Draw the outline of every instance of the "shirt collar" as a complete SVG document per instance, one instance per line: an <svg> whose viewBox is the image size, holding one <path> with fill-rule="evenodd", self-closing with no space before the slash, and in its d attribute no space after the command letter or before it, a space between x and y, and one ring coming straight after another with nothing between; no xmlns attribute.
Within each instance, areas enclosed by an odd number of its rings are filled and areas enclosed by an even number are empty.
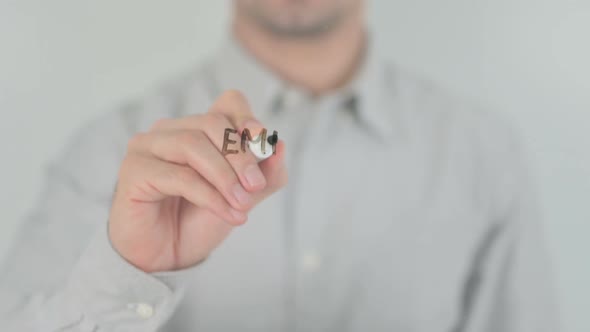
<svg viewBox="0 0 590 332"><path fill-rule="evenodd" d="M381 55L380 48L374 38L369 38L367 45L364 62L357 76L347 86L321 98L341 100L353 98L354 111L358 115L358 119L371 131L376 132L382 139L391 139L401 130L400 123L401 118L393 119L393 113L399 113L394 107L391 85L390 71ZM290 84L282 80L240 45L238 41L232 35L224 44L217 55L213 60L214 74L219 92L231 89L240 90L248 99L253 112L259 116L276 108L278 102L288 89L293 89Z"/></svg>
<svg viewBox="0 0 590 332"><path fill-rule="evenodd" d="M360 121L367 126L369 130L376 132L382 139L392 139L397 134L401 133L401 117L394 118L393 115L399 115L399 109L395 109L395 103L392 86L392 71L388 66L386 60L382 58L383 53L379 44L376 39L369 35L364 61L357 75L345 89L344 91L353 99L354 109Z"/></svg>

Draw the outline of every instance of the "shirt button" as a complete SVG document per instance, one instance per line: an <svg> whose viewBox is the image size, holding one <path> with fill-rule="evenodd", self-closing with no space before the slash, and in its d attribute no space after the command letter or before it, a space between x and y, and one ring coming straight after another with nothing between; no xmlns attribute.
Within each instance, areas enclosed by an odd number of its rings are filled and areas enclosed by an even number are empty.
<svg viewBox="0 0 590 332"><path fill-rule="evenodd" d="M142 319L147 319L151 318L154 314L154 310L153 306L150 305L145 303L140 303L136 306L135 310L139 317L144 318Z"/></svg>
<svg viewBox="0 0 590 332"><path fill-rule="evenodd" d="M308 272L312 272L320 268L321 264L321 259L319 255L315 253L307 253L303 255L302 260L302 267L304 271Z"/></svg>

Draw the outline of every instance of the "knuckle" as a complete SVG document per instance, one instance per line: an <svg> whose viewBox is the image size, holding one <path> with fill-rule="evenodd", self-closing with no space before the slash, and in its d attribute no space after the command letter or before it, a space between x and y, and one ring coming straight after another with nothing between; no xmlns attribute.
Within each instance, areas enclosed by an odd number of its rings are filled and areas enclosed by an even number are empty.
<svg viewBox="0 0 590 332"><path fill-rule="evenodd" d="M249 109L249 104L247 99L245 95L241 92L237 90L232 89L226 91L221 95L219 99L223 104L236 109Z"/></svg>
<svg viewBox="0 0 590 332"><path fill-rule="evenodd" d="M229 121L226 115L220 112L209 112L203 116L206 124L210 125L220 123L226 124Z"/></svg>
<svg viewBox="0 0 590 332"><path fill-rule="evenodd" d="M135 150L141 146L143 141L146 139L147 134L143 133L138 133L134 135L128 140L127 147L127 151L131 151Z"/></svg>
<svg viewBox="0 0 590 332"><path fill-rule="evenodd" d="M170 121L170 119L164 118L163 118L153 122L155 123L151 126L150 131L157 130L161 129L166 128Z"/></svg>
<svg viewBox="0 0 590 332"><path fill-rule="evenodd" d="M195 128L199 126L199 125L203 120L203 115L201 114L191 114L191 115L175 119L176 124L177 125L173 127L182 128ZM169 124L169 128L172 127Z"/></svg>
<svg viewBox="0 0 590 332"><path fill-rule="evenodd" d="M183 167L172 174L177 180L180 184L186 185L190 186L199 180L195 171L187 167Z"/></svg>
<svg viewBox="0 0 590 332"><path fill-rule="evenodd" d="M180 145L188 148L192 148L198 144L199 144L200 139L198 134L194 132L187 131L183 131L179 133L177 133L175 139L176 143Z"/></svg>
<svg viewBox="0 0 590 332"><path fill-rule="evenodd" d="M222 93L221 99L222 98L237 102L245 102L246 100L245 95L241 92L239 90L233 89L229 89Z"/></svg>
<svg viewBox="0 0 590 332"><path fill-rule="evenodd" d="M187 127L190 128L197 128L201 127L203 123L206 123L206 117L207 113L202 113L204 114L197 114L191 115L185 118L183 121L186 121Z"/></svg>

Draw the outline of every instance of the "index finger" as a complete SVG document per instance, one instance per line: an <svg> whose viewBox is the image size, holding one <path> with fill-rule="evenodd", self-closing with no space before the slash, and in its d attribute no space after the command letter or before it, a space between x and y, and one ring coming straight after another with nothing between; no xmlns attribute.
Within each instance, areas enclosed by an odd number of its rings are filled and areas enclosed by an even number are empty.
<svg viewBox="0 0 590 332"><path fill-rule="evenodd" d="M220 95L208 112L217 112L225 115L236 129L241 133L246 127L252 132L258 132L264 128L262 124L255 117L245 96L240 92L236 90L229 90Z"/></svg>

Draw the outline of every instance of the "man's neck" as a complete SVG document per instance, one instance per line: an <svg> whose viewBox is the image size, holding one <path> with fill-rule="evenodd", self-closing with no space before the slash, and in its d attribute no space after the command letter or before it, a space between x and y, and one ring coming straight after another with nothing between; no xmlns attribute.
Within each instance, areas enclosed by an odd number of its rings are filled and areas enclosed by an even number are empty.
<svg viewBox="0 0 590 332"><path fill-rule="evenodd" d="M351 17L328 33L314 38L281 38L271 34L247 18L239 15L234 19L233 33L237 40L254 56L284 80L309 91L314 95L322 95L339 88L348 83L356 73L361 64L367 38L362 15Z"/></svg>

